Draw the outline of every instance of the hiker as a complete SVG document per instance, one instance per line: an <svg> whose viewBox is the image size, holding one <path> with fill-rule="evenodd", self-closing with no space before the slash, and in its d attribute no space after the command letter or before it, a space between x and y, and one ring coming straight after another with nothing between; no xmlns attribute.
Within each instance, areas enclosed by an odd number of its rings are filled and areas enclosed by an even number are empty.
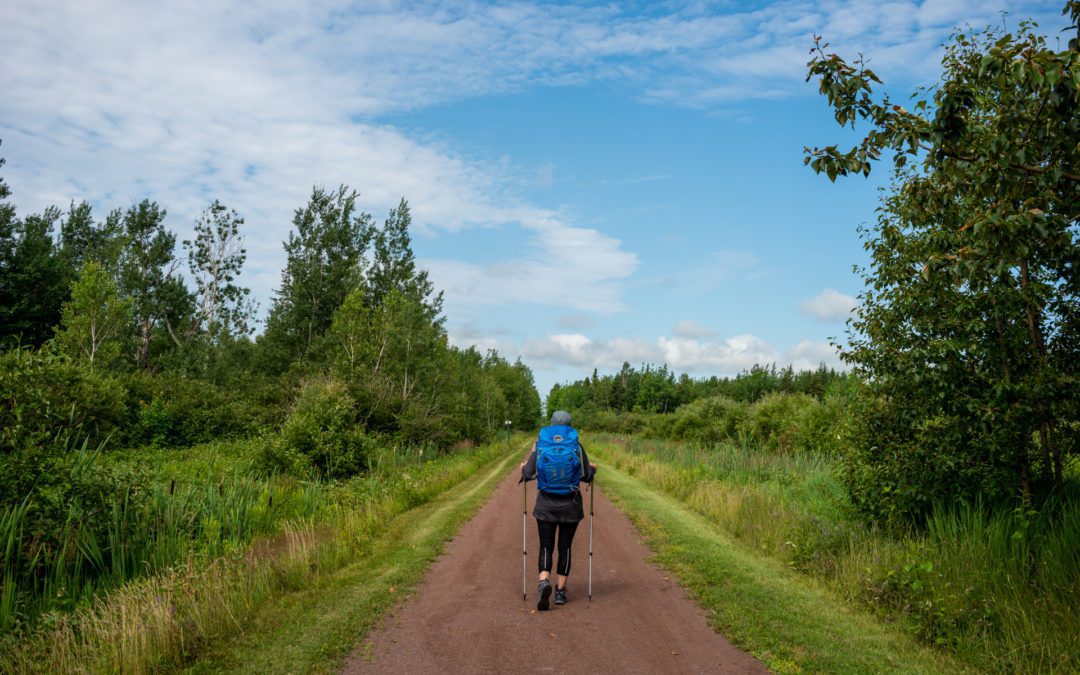
<svg viewBox="0 0 1080 675"><path fill-rule="evenodd" d="M560 410L551 415L551 425L541 429L528 458L521 466L521 481L538 480L538 490L533 514L537 522L540 546L538 560L539 576L537 609L543 611L548 609L553 588L549 580L557 541L558 560L557 567L557 584L554 588L555 604L560 605L567 603L566 582L571 568L571 546L579 522L584 519L583 501L579 488L579 482L591 483L597 470L597 464L590 464L584 448L579 441L577 431L570 426L571 418L568 412Z"/></svg>

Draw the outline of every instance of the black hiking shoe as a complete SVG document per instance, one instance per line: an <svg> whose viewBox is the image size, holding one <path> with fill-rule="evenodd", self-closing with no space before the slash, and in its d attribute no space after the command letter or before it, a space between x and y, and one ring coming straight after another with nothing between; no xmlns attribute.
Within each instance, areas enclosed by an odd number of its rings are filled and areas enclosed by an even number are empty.
<svg viewBox="0 0 1080 675"><path fill-rule="evenodd" d="M545 579L538 583L539 599L537 605L537 609L540 611L545 611L549 609L549 600L552 590L552 586L549 581Z"/></svg>
<svg viewBox="0 0 1080 675"><path fill-rule="evenodd" d="M557 587L554 590L554 594L555 598L554 603L556 605L563 605L567 603L566 588L564 587L561 588Z"/></svg>

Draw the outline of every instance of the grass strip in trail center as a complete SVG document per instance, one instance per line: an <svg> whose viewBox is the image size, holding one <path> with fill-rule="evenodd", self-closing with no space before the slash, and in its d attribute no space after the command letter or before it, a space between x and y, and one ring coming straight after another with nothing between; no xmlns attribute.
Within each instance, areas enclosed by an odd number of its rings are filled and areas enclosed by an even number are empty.
<svg viewBox="0 0 1080 675"><path fill-rule="evenodd" d="M953 659L916 643L912 638L866 614L848 608L823 587L796 574L777 561L754 554L729 538L710 522L670 496L658 492L643 482L605 463L598 477L598 484L619 508L627 513L656 555L656 562L672 572L709 615L711 624L731 641L752 654L774 672L888 673L956 673L970 670ZM602 449L593 447L591 452L602 459Z"/></svg>
<svg viewBox="0 0 1080 675"><path fill-rule="evenodd" d="M322 578L316 585L280 596L266 604L242 634L209 645L201 658L189 667L189 673L224 672L277 673L335 672L343 659L358 645L363 637L390 608L418 583L429 566L440 554L445 544L488 498L516 461L520 460L520 453L511 453L434 499L394 518L379 537L371 542L363 558Z"/></svg>

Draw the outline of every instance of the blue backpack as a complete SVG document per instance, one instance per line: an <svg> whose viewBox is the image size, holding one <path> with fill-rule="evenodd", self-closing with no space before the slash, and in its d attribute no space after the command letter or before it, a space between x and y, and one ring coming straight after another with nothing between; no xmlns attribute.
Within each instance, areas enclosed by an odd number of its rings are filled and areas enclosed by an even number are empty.
<svg viewBox="0 0 1080 675"><path fill-rule="evenodd" d="M583 477L577 431L569 426L557 425L545 427L540 430L536 448L536 464L538 480L538 488L545 493L566 495L579 491L579 482Z"/></svg>

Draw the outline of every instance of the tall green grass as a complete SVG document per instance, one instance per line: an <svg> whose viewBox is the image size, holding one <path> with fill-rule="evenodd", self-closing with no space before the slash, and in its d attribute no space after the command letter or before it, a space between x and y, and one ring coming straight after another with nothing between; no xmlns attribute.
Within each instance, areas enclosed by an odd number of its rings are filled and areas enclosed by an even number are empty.
<svg viewBox="0 0 1080 675"><path fill-rule="evenodd" d="M31 628L42 615L70 610L93 599L96 594L141 576L157 574L186 559L211 559L229 553L258 535L276 531L285 520L312 517L326 503L325 487L316 483L301 484L287 479L258 477L232 473L201 483L187 483L173 479L132 486L116 501L95 505L95 513L88 513L84 503L71 506L56 545L44 544L27 518L29 502L0 512L0 539L3 543L0 578L4 591L0 606L0 635Z"/></svg>
<svg viewBox="0 0 1080 675"><path fill-rule="evenodd" d="M747 444L712 446L615 438L589 448L592 453L684 502L751 549L780 560L795 569L824 580L849 601L870 606L930 644L950 650L980 669L998 672L1076 672L1080 666L1080 501L1075 491L1039 513L994 509L975 503L934 511L923 530L900 535L875 530L848 516L832 462L821 456L760 451Z"/></svg>
<svg viewBox="0 0 1080 675"><path fill-rule="evenodd" d="M505 453L506 447L489 446L437 457L400 457L380 472L333 484L280 483L238 476L214 484L192 486L183 493L170 482L162 485L147 516L118 517L127 532L147 524L146 518L159 518L159 535L126 557L142 566L141 578L106 586L101 577L72 611L53 611L33 628L0 640L0 672L145 672L186 662L209 640L238 629L259 605L275 593L302 588L357 556L393 516L435 497ZM76 558L107 567L113 556L89 547ZM70 569L48 588L55 590L75 577ZM18 521L18 514L10 515L1 522ZM121 538L107 543L126 547ZM16 579L4 578L5 590Z"/></svg>
<svg viewBox="0 0 1080 675"><path fill-rule="evenodd" d="M257 536L277 533L288 522L315 518L358 499L388 498L394 492L409 489L398 484L402 476L439 455L433 448L390 447L377 449L377 463L364 479L336 483L302 482L285 475L265 477L254 471L251 459L266 438L214 443L185 450L148 450L117 453L76 453L76 461L88 465L101 461L131 477L132 483L120 499L96 506L91 514L83 503L71 506L56 543L44 541L28 518L29 502L0 510L0 640L14 640L41 621L52 622L64 613L92 602L95 596L137 578L165 573L177 564L203 564L218 557L235 553Z"/></svg>

